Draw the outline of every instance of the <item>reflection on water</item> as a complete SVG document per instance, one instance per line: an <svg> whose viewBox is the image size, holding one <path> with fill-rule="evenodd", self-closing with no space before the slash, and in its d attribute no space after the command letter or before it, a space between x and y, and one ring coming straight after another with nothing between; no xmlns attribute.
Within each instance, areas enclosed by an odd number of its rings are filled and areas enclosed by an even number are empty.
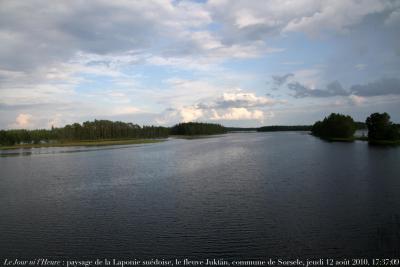
<svg viewBox="0 0 400 267"><path fill-rule="evenodd" d="M0 249L2 257L67 257L71 258L122 257L148 258L155 257L173 258L177 257L241 259L272 257L298 257L305 258L375 256L398 256L400 247L399 226L400 188L400 148L370 147L365 142L345 143L327 143L305 133L236 133L212 138L188 140L172 139L166 142L148 145L78 148L48 148L38 150L11 152L26 156L0 157Z"/></svg>
<svg viewBox="0 0 400 267"><path fill-rule="evenodd" d="M26 156L38 154L48 154L69 153L86 152L102 150L108 150L128 148L134 146L138 146L149 145L147 144L133 144L131 145L117 145L103 146L105 145L99 146L83 146L61 147L50 147L28 148L10 149L4 150L0 150L0 157Z"/></svg>

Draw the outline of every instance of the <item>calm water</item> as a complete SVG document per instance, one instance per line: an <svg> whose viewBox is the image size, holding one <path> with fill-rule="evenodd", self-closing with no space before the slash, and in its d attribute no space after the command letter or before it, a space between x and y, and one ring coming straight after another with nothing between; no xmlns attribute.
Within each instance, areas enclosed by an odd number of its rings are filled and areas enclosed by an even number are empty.
<svg viewBox="0 0 400 267"><path fill-rule="evenodd" d="M211 138L190 140L172 139L163 143L117 147L85 148L53 148L26 150L22 152L4 151L0 160L0 257L5 258L61 257L70 258L112 257L129 258L175 257L242 259L270 257L319 257L400 256L400 148L371 147L366 142L344 143L327 143L304 133L237 133Z"/></svg>

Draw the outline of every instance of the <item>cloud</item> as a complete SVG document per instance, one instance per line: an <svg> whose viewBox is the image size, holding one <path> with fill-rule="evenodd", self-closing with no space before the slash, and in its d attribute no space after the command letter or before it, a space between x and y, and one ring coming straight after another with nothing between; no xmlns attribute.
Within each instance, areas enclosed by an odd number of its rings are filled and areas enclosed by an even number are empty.
<svg viewBox="0 0 400 267"><path fill-rule="evenodd" d="M282 104L286 101L275 100L262 96L258 96L251 92L247 92L241 89L236 89L225 92L218 96L209 98L207 102L198 102L192 105L181 106L167 109L157 120L158 123L171 124L181 121L218 121L252 121L263 122L266 117L271 117L272 112L266 112L265 109L276 104Z"/></svg>
<svg viewBox="0 0 400 267"><path fill-rule="evenodd" d="M252 93L243 92L240 88L233 92L226 92L211 105L211 107L216 108L230 108L235 107L233 108L244 107L262 107L274 105L279 103L283 103L283 101L279 101L269 98L263 96L259 97Z"/></svg>
<svg viewBox="0 0 400 267"><path fill-rule="evenodd" d="M30 114L22 113L18 115L15 120L15 123L11 125L11 128L20 128L18 129L26 128L30 128L32 125L32 120L33 116Z"/></svg>
<svg viewBox="0 0 400 267"><path fill-rule="evenodd" d="M366 101L365 97L354 95L349 95L349 100L350 104L356 105L360 105L366 102Z"/></svg>
<svg viewBox="0 0 400 267"><path fill-rule="evenodd" d="M272 78L273 81L275 86L278 87L279 87L287 82L290 78L294 76L294 74L292 73L287 73L289 74L281 75L282 76L277 75L273 75Z"/></svg>
<svg viewBox="0 0 400 267"><path fill-rule="evenodd" d="M400 9L396 9L398 10L394 10L385 21L385 25L388 26L394 26L399 25L400 21Z"/></svg>
<svg viewBox="0 0 400 267"><path fill-rule="evenodd" d="M180 108L179 111L181 117L184 122L194 121L203 116L203 112L202 110L195 107L182 107L184 108Z"/></svg>
<svg viewBox="0 0 400 267"><path fill-rule="evenodd" d="M293 82L288 84L288 88L293 91L295 92L294 97L298 98L311 97L323 97L342 96L346 96L350 93L343 89L339 82L336 81L331 83L326 86L326 89L311 89L303 85L298 82Z"/></svg>
<svg viewBox="0 0 400 267"><path fill-rule="evenodd" d="M303 32L311 35L324 34L345 33L353 27L358 24L366 17L373 14L395 9L396 4L389 0L368 0L362 1L352 0L342 1L328 0L324 1L314 0L303 0L291 1L271 0L262 2L242 0L232 1L211 0L207 2L207 7L213 20L220 23L223 28L222 33L224 40L234 42L241 40L262 40L271 36L293 32Z"/></svg>
<svg viewBox="0 0 400 267"><path fill-rule="evenodd" d="M357 64L356 63L355 68L360 71L365 69L367 66L366 64L362 64L360 63L361 64Z"/></svg>
<svg viewBox="0 0 400 267"><path fill-rule="evenodd" d="M198 28L211 22L208 12L204 10L200 4L192 3L175 3L168 1L151 0L142 2L132 2L121 0L115 1L98 1L94 3L88 3L77 1L69 1L58 3L50 1L32 1L26 2L2 1L2 8L0 12L0 29L2 44L0 51L1 67L8 69L25 69L39 65L46 65L53 62L67 60L78 52L101 54L115 53L137 49L142 49L146 48L157 49L157 40L168 40L171 44L179 41L179 35L186 31L189 27Z"/></svg>
<svg viewBox="0 0 400 267"><path fill-rule="evenodd" d="M384 78L362 85L355 85L351 86L350 91L355 95L367 97L369 96L392 95L400 95L400 79L394 78Z"/></svg>
<svg viewBox="0 0 400 267"><path fill-rule="evenodd" d="M400 79L394 78L382 78L380 79L363 85L359 84L351 86L348 90L345 90L338 81L332 82L327 85L325 89L313 89L309 88L302 84L298 82L293 82L288 84L288 88L294 92L294 98L315 97L324 97L345 96L349 96L354 99L357 97L360 97L356 102L360 102L362 98L361 97L368 97L390 95L400 95Z"/></svg>
<svg viewBox="0 0 400 267"><path fill-rule="evenodd" d="M122 107L117 107L112 110L111 115L118 115L131 114L143 112L138 108L130 106L120 106Z"/></svg>
<svg viewBox="0 0 400 267"><path fill-rule="evenodd" d="M263 73L274 72L280 74L272 77L272 86L279 87L290 84L291 92L297 98L343 96L343 101L363 102L358 97L366 98L377 95L398 94L396 87L387 81L378 83L380 77L397 77L400 55L398 34L400 2L387 0L343 1L328 0L324 1L314 0L283 1L279 0L254 1L240 0L179 1L169 0L128 1L124 0L87 2L83 1L24 1L2 0L0 13L0 108L4 115L0 119L0 127L8 127L20 113L33 115L30 121L35 127L44 127L52 120L58 124L102 117L136 119L142 116L150 123L164 110L171 108L169 113L177 119L209 119L213 117L236 118L240 113L242 117L255 118L260 110L266 117L267 107L284 102L253 93L262 89ZM240 87L251 88L252 92L231 90ZM344 90L339 83L325 84L336 80L347 86ZM374 81L369 84L361 84L360 81ZM213 108L218 115L214 117Z"/></svg>
<svg viewBox="0 0 400 267"><path fill-rule="evenodd" d="M283 31L287 32L292 31L296 31L305 32L309 34L318 34L325 30L340 32L346 32L352 26L361 22L364 17L371 14L383 12L384 10L388 8L389 1L366 0L361 2L357 1L326 1L318 3L314 1L307 1L314 9L311 14L300 16L290 21L285 27Z"/></svg>
<svg viewBox="0 0 400 267"><path fill-rule="evenodd" d="M262 122L263 122L264 118L264 114L263 111L259 110L254 110L252 111L247 109L243 107L239 108L229 108L225 110L221 111L212 110L212 116L209 118L212 120L256 120Z"/></svg>

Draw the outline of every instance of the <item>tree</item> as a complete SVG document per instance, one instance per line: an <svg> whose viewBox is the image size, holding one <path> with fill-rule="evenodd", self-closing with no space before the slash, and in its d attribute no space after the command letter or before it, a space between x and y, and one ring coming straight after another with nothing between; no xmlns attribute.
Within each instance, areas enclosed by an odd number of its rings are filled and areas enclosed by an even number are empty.
<svg viewBox="0 0 400 267"><path fill-rule="evenodd" d="M303 125L285 126L281 126L273 125L271 126L264 126L257 129L258 132L266 132L285 131L310 131L312 128L312 126L308 125Z"/></svg>
<svg viewBox="0 0 400 267"><path fill-rule="evenodd" d="M374 113L369 116L366 120L368 131L368 136L369 140L396 140L400 139L400 135L398 126L394 124L390 121L390 117L388 113Z"/></svg>
<svg viewBox="0 0 400 267"><path fill-rule="evenodd" d="M222 134L227 132L226 128L219 124L206 123L192 122L189 122L185 123L180 123L176 125L171 128L170 133L173 135L203 135L218 134Z"/></svg>
<svg viewBox="0 0 400 267"><path fill-rule="evenodd" d="M43 129L29 130L0 130L0 145L12 145L24 143L34 143L47 142L51 140L64 141L95 140L106 139L117 139L152 138L161 138L168 137L169 133L169 128L157 126L143 126L142 128L138 125L130 123L126 123L118 121L115 122L106 120L95 120L91 122L87 121L82 124L76 123L59 128L52 127L50 130Z"/></svg>
<svg viewBox="0 0 400 267"><path fill-rule="evenodd" d="M344 115L340 114L333 113L326 117L325 117L323 121L318 121L313 125L311 130L313 135L318 136L324 138L352 138L356 130L356 125L353 119L349 116Z"/></svg>

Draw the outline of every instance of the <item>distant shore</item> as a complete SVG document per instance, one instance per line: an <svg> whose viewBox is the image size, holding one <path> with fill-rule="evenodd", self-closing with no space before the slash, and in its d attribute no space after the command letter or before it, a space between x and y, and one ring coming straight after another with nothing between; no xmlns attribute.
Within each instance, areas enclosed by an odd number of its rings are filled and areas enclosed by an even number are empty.
<svg viewBox="0 0 400 267"><path fill-rule="evenodd" d="M128 139L114 140L110 140L92 140L72 141L58 142L50 143L28 144L21 144L9 146L0 146L0 150L4 150L24 148L32 148L53 147L57 147L80 146L101 146L118 145L141 144L164 142L167 139Z"/></svg>

